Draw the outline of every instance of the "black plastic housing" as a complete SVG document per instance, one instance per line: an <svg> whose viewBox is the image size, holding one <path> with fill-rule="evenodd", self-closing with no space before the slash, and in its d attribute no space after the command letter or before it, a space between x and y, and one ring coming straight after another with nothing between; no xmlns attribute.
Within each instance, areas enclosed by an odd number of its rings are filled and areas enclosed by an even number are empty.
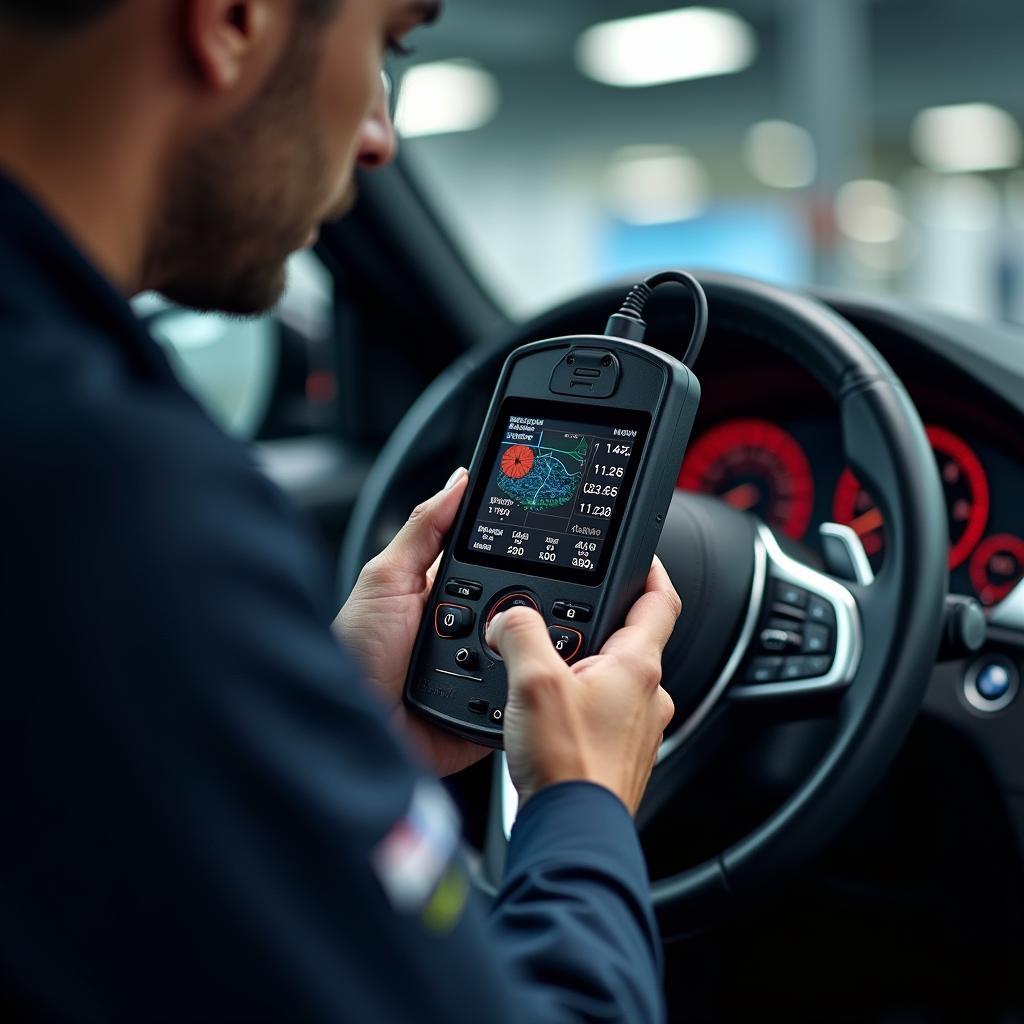
<svg viewBox="0 0 1024 1024"><path fill-rule="evenodd" d="M700 400L700 384L692 372L677 359L641 343L600 336L572 336L532 343L515 350L505 363L470 468L470 486L444 552L410 664L404 700L418 714L466 738L499 749L503 744L503 715L508 689L504 664L483 642L488 613L498 599L515 591L532 595L549 626L570 627L585 637L573 663L598 651L641 593L656 550ZM475 513L504 432L503 408L527 409L530 403L577 415L581 422L616 421L648 424L641 452L632 454L628 473L632 480L616 530L611 531L598 572L591 574L566 570L552 575L534 564L502 565L466 549L467 519ZM448 640L437 634L435 614L442 603L469 609L474 618L467 636ZM584 623L554 617L556 602L591 606L593 615ZM480 585L465 596L445 591L453 579ZM565 373L567 365L589 368L585 377Z"/></svg>

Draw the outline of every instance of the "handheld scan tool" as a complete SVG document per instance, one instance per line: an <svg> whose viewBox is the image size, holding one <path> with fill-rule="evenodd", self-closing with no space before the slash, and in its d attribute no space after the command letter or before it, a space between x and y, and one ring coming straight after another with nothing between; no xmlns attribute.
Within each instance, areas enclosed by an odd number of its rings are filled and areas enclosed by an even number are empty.
<svg viewBox="0 0 1024 1024"><path fill-rule="evenodd" d="M445 549L412 657L405 690L406 703L420 715L478 743L501 748L507 687L504 661L484 640L488 622L499 612L521 605L537 610L548 625L552 644L568 664L598 651L641 594L660 536L700 400L700 383L691 371L707 328L707 303L700 285L689 275L669 271L636 286L603 335L562 337L528 344L513 351L504 365L470 469L470 486ZM643 343L646 326L641 315L654 286L676 281L691 290L697 310L692 338L683 362Z"/></svg>

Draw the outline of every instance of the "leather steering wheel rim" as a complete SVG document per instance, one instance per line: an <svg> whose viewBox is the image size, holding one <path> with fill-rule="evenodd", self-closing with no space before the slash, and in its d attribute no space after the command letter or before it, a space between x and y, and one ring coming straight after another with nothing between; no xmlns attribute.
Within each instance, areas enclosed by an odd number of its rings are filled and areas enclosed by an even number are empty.
<svg viewBox="0 0 1024 1024"><path fill-rule="evenodd" d="M697 274L709 297L713 343L716 328L733 328L780 352L807 370L835 401L841 418L844 453L859 479L869 488L886 518L888 553L884 568L870 587L848 586L859 608L865 641L859 669L836 709L838 725L831 745L810 775L767 820L715 858L652 885L654 906L665 933L687 932L720 919L793 874L832 841L878 782L900 748L920 707L938 646L947 582L945 505L934 459L921 421L901 382L869 341L849 323L812 298L734 275ZM470 390L491 386L506 355L519 344L558 333L566 320L598 308L614 310L624 291L621 285L602 288L518 327L497 346L471 351L441 375L414 404L386 444L369 475L351 519L341 556L340 579L346 595L366 561L376 553L375 526L394 486L408 470L418 441L442 429Z"/></svg>

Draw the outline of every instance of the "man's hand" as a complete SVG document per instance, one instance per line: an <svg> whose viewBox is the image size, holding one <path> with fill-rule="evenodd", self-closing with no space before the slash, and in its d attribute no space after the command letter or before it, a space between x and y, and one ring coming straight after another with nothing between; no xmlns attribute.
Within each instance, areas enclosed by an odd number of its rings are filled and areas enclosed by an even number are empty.
<svg viewBox="0 0 1024 1024"><path fill-rule="evenodd" d="M356 657L393 712L400 726L440 775L452 774L478 761L491 751L435 728L408 713L401 700L404 683L413 648L436 573L436 563L455 518L469 478L465 468L454 473L443 491L418 506L389 546L365 566L349 598L335 622L334 631Z"/></svg>
<svg viewBox="0 0 1024 1024"><path fill-rule="evenodd" d="M504 721L505 746L510 773L523 803L543 787L565 781L586 780L610 788L634 814L644 793L664 730L675 711L669 694L660 687L662 653L681 610L681 603L661 562L655 558L644 593L631 610L622 629L609 638L600 653L569 667L554 650L542 617L528 608L514 608L493 618L487 634L488 643L500 652L508 666L509 692Z"/></svg>

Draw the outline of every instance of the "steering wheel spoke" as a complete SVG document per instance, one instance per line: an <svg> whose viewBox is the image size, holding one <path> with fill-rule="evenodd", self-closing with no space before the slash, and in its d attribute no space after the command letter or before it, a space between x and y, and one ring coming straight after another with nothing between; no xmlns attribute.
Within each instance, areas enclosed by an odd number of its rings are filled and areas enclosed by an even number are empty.
<svg viewBox="0 0 1024 1024"><path fill-rule="evenodd" d="M767 564L756 622L739 662L728 696L733 701L777 700L843 690L853 681L859 666L863 649L863 630L857 602L852 592L839 581L792 558L783 551L768 526L759 525L756 542L764 548Z"/></svg>

